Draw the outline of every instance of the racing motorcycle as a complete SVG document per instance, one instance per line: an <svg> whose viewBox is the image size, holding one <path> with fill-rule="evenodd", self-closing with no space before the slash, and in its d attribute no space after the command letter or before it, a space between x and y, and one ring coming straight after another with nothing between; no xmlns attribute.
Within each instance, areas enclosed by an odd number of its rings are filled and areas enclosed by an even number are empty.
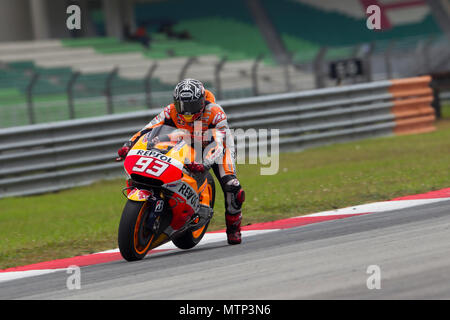
<svg viewBox="0 0 450 320"><path fill-rule="evenodd" d="M125 158L124 167L129 183L126 192L127 202L123 210L118 231L118 243L121 255L126 261L134 261L143 259L149 251L171 240L179 249L190 249L197 245L205 234L214 212L215 192L215 185L213 176L208 172L192 174L185 165L195 160L195 152L190 143L185 138L188 133L184 130L164 125L155 128L150 132L142 136L131 149Z"/></svg>

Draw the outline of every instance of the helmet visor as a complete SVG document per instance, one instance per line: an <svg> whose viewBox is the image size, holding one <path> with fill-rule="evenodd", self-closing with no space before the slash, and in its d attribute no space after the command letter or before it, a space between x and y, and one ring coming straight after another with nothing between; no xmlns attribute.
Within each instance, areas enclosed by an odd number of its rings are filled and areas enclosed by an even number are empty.
<svg viewBox="0 0 450 320"><path fill-rule="evenodd" d="M175 101L175 107L177 112L181 114L185 114L190 115L198 113L201 111L204 105L204 101L202 98L201 100L193 101Z"/></svg>

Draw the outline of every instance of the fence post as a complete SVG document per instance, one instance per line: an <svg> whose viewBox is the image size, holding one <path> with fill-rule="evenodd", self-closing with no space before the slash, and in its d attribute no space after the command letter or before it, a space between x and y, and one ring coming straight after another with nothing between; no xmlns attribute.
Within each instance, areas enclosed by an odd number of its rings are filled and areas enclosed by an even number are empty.
<svg viewBox="0 0 450 320"><path fill-rule="evenodd" d="M424 73L428 73L431 72L431 50L432 44L434 40L433 36L430 36L429 38L424 41L423 53L424 69Z"/></svg>
<svg viewBox="0 0 450 320"><path fill-rule="evenodd" d="M366 53L365 51L363 62L365 71L365 78L366 82L372 82L373 80L372 68L371 64L373 52L375 48L375 44L376 43L372 42L364 49L366 49Z"/></svg>
<svg viewBox="0 0 450 320"><path fill-rule="evenodd" d="M29 124L34 124L35 122L34 106L33 99L33 89L36 83L40 76L40 74L36 72L33 72L32 76L28 85L27 86L26 90L27 100L27 110L28 114Z"/></svg>
<svg viewBox="0 0 450 320"><path fill-rule="evenodd" d="M109 74L106 79L105 84L105 93L107 101L107 112L108 114L112 114L114 113L114 109L112 95L112 90L111 86L114 79L118 72L118 67L115 67Z"/></svg>
<svg viewBox="0 0 450 320"><path fill-rule="evenodd" d="M80 74L80 72L75 72L74 74L73 72L68 82L67 87L68 104L69 116L70 119L75 119L75 113L73 93L73 88L76 81Z"/></svg>
<svg viewBox="0 0 450 320"><path fill-rule="evenodd" d="M286 88L286 92L291 92L292 90L292 86L291 79L290 75L289 68L291 64L289 62L285 62L283 66L283 70L285 79Z"/></svg>
<svg viewBox="0 0 450 320"><path fill-rule="evenodd" d="M227 56L224 56L215 66L214 76L215 78L216 95L218 100L223 99L223 95L221 83L220 74L227 60Z"/></svg>
<svg viewBox="0 0 450 320"><path fill-rule="evenodd" d="M156 62L152 64L147 73L144 80L145 90L145 97L147 108L151 109L151 94L152 90L151 85L151 80L153 75L155 71L158 66L158 63Z"/></svg>
<svg viewBox="0 0 450 320"><path fill-rule="evenodd" d="M325 87L324 77L323 72L322 70L325 56L329 48L325 47L321 47L321 48L314 59L313 65L313 69L315 76L315 85L317 89Z"/></svg>
<svg viewBox="0 0 450 320"><path fill-rule="evenodd" d="M264 56L264 54L260 54L255 60L252 66L251 73L252 78L253 94L254 96L258 96L259 95L258 80L258 75L257 73L259 64L262 60Z"/></svg>
<svg viewBox="0 0 450 320"><path fill-rule="evenodd" d="M430 49L433 38L431 37L429 38L418 41L415 50L414 61L415 71L413 75L411 76L414 76L418 74L425 74L429 72L431 68L430 69L431 64L430 57Z"/></svg>
<svg viewBox="0 0 450 320"><path fill-rule="evenodd" d="M189 57L186 62L183 66L180 72L179 77L179 81L183 81L181 80L185 79L188 68L194 63L198 61L196 57Z"/></svg>
<svg viewBox="0 0 450 320"><path fill-rule="evenodd" d="M385 65L386 71L387 79L391 79L393 78L392 61L391 62L392 55L392 51L396 41L392 40L387 47L384 54Z"/></svg>

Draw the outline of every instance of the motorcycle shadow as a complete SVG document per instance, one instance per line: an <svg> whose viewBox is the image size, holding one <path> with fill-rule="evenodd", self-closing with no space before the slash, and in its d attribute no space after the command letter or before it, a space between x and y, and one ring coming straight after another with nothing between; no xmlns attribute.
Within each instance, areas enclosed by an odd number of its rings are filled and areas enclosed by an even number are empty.
<svg viewBox="0 0 450 320"><path fill-rule="evenodd" d="M211 243L198 246L191 249L184 250L182 249L168 249L167 251L161 252L156 252L152 253L151 251L147 254L143 260L158 260L162 258L164 258L168 256L178 256L192 253L197 252L202 252L211 250L215 250L224 247L229 247L230 245L225 241L224 243L222 242Z"/></svg>

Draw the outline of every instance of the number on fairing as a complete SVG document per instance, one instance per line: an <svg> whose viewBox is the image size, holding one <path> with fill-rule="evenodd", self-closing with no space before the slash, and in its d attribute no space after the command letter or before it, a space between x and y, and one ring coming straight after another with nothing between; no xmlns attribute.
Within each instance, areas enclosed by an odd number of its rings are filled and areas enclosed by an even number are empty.
<svg viewBox="0 0 450 320"><path fill-rule="evenodd" d="M137 172L144 172L144 171L148 174L159 177L169 166L169 165L165 163L158 160L154 160L153 158L147 158L141 157L135 164L135 165L132 170L132 171ZM149 165L153 162L152 166L148 169Z"/></svg>
<svg viewBox="0 0 450 320"><path fill-rule="evenodd" d="M144 172L147 168L149 164L153 161L153 158L147 158L141 157L135 164L135 165L132 169L132 171L137 172Z"/></svg>
<svg viewBox="0 0 450 320"><path fill-rule="evenodd" d="M154 160L152 167L147 170L146 169L146 173L158 177L169 167L169 165L165 163L158 160Z"/></svg>

